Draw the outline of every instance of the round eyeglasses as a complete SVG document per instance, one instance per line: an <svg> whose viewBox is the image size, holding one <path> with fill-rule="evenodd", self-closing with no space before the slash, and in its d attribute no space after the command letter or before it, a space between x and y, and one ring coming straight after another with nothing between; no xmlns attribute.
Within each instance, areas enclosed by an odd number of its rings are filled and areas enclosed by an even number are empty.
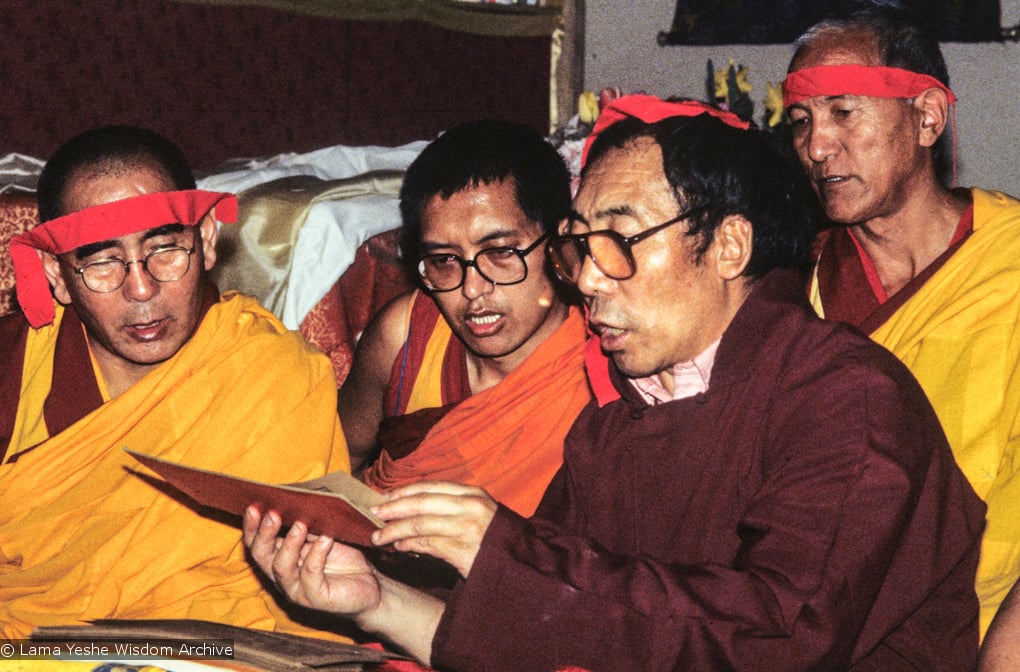
<svg viewBox="0 0 1020 672"><path fill-rule="evenodd" d="M528 269L525 257L538 247L548 236L544 234L525 249L510 247L495 247L483 249L476 254L472 260L466 260L457 255L445 253L426 255L418 261L418 273L426 288L433 292L442 292L451 291L461 287L465 279L468 267L474 267L481 277L494 285L513 285L526 280Z"/></svg>
<svg viewBox="0 0 1020 672"><path fill-rule="evenodd" d="M578 282L585 257L589 257L603 274L612 279L625 280L633 276L637 270L631 247L666 228L686 220L705 208L697 207L684 212L672 219L629 237L625 237L612 230L593 231L581 234L562 235L551 238L547 247L547 253L557 277L567 283L574 284Z"/></svg>
<svg viewBox="0 0 1020 672"><path fill-rule="evenodd" d="M190 258L196 248L188 249L176 246L152 251L144 258L128 262L116 257L107 258L91 262L81 267L70 266L76 274L80 275L86 287L92 291L99 293L108 293L119 289L125 281L130 265L141 264L143 268L152 278L161 283L176 281L185 275L190 267Z"/></svg>

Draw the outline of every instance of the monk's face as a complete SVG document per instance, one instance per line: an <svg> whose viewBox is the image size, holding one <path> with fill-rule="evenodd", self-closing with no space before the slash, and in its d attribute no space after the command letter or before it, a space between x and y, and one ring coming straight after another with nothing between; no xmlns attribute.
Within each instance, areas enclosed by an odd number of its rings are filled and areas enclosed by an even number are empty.
<svg viewBox="0 0 1020 672"><path fill-rule="evenodd" d="M509 371L521 362L559 326L566 314L566 307L558 300L551 280L545 271L544 243L539 245L525 257L527 276L522 282L510 285L496 285L482 277L474 267L467 267L463 284L455 290L431 293L433 298L453 331L463 342L473 356L499 361L502 369ZM421 211L421 254L450 254L471 261L481 251L495 247L527 248L543 234L540 224L528 218L516 200L513 181L508 180L468 187L445 199L437 195L428 200Z"/></svg>
<svg viewBox="0 0 1020 672"><path fill-rule="evenodd" d="M204 290L203 275L215 262L216 223L208 216L198 227L180 226L145 230L80 248L56 258L48 256L44 263L57 300L74 308L85 326L91 348L109 385L118 382L134 383L150 369L174 355L193 334L199 323ZM61 200L63 214L68 214L91 207L149 193L175 190L173 182L158 168L141 165L111 171L92 171L86 168L71 176ZM89 289L74 269L102 259L116 258L129 262L143 259L152 251L173 246L194 249L186 275L175 281L158 282L138 263L131 264L122 287L107 293L99 293Z"/></svg>
<svg viewBox="0 0 1020 672"><path fill-rule="evenodd" d="M920 113L907 99L846 96L814 96L792 105L788 111L792 125L794 147L829 217L837 223L852 225L894 215L909 202L911 193L922 193L917 187L925 179L931 179L930 168L924 168L930 157L930 148L921 142ZM791 63L790 71L824 65L881 65L875 39L867 32L842 30L824 30L800 49Z"/></svg>
<svg viewBox="0 0 1020 672"><path fill-rule="evenodd" d="M675 364L690 361L720 337L733 314L714 260L717 241L710 246L700 261L696 261L695 239L686 234L687 225L682 222L649 236L631 248L635 263L635 275L620 281L605 275L589 257L584 260L577 284L589 307L590 325L601 341L601 347L623 373L634 378L669 372ZM610 150L588 167L573 204L580 219L570 221L568 234L583 234L590 231L611 230L627 238L675 218L681 209L664 173L660 146L651 138L640 138L619 149Z"/></svg>

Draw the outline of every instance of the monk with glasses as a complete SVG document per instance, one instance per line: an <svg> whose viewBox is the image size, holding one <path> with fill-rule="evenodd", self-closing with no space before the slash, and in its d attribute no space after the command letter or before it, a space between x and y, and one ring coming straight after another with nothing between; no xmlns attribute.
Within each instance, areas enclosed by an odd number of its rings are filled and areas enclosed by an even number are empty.
<svg viewBox="0 0 1020 672"><path fill-rule="evenodd" d="M428 146L407 170L401 190L402 248L409 272L420 281L420 289L396 298L375 317L360 339L350 375L340 392L339 411L355 469L371 487L385 491L422 480L445 480L479 486L522 515L531 514L562 461L562 441L573 420L590 398L583 367L585 328L579 306L569 304L545 262L544 245L570 211L569 176L561 157L536 131L514 123L480 121L453 127Z"/></svg>

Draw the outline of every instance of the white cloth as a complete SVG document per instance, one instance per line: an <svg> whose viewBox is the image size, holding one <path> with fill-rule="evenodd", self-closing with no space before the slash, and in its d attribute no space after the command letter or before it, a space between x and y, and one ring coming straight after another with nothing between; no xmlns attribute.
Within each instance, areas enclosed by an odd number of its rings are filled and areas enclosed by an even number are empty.
<svg viewBox="0 0 1020 672"><path fill-rule="evenodd" d="M0 193L15 192L34 192L44 161L18 153L9 153L0 157Z"/></svg>
<svg viewBox="0 0 1020 672"><path fill-rule="evenodd" d="M323 297L353 261L357 248L370 237L401 226L397 197L368 195L333 201L321 201L314 204L299 232L282 301L269 306L289 329L297 329L306 315ZM286 177L308 175L324 180L344 179L377 171L405 170L429 142L418 141L394 148L375 146L334 146L303 154L290 153L243 163L239 168L211 174L197 181L200 189L237 193L243 200L243 192L257 185Z"/></svg>

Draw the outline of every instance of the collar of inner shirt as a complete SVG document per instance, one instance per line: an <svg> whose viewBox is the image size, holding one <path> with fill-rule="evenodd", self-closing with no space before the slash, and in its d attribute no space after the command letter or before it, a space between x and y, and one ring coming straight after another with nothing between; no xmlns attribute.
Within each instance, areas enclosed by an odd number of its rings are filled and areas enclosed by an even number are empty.
<svg viewBox="0 0 1020 672"><path fill-rule="evenodd" d="M672 367L673 383L672 394L663 386L657 374L641 378L631 379L631 383L649 405L653 405L690 397L707 391L719 341L717 340L691 360L676 364Z"/></svg>

